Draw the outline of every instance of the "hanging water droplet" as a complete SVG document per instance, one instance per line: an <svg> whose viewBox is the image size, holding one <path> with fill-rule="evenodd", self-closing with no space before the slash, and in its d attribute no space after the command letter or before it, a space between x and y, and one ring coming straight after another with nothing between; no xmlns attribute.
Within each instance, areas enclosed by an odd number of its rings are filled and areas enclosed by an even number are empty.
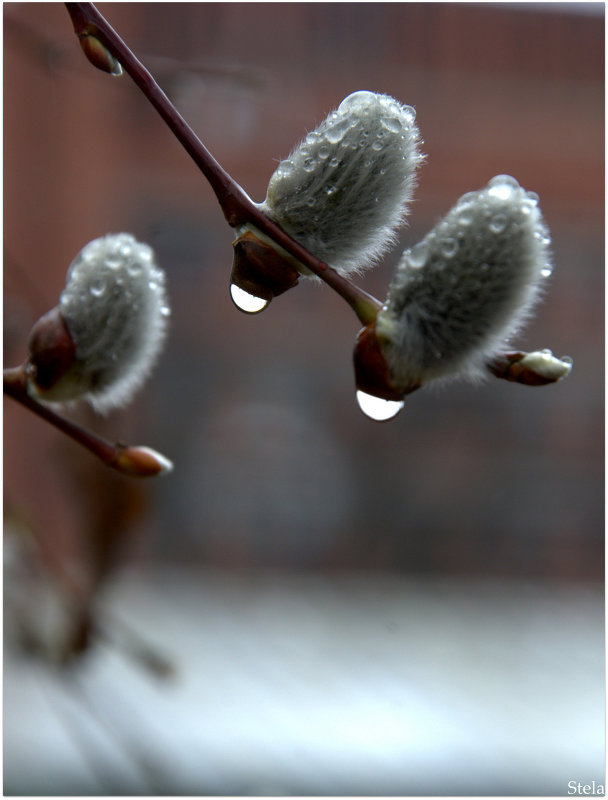
<svg viewBox="0 0 608 800"><path fill-rule="evenodd" d="M334 157L329 161L329 165L332 167L335 167L339 165L340 164L340 160L336 157Z"/></svg>
<svg viewBox="0 0 608 800"><path fill-rule="evenodd" d="M500 233L504 231L506 227L507 223L507 219L505 215L501 214L496 214L491 220L489 226L490 230L495 233Z"/></svg>
<svg viewBox="0 0 608 800"><path fill-rule="evenodd" d="M336 186L332 185L328 185L325 190L327 195L329 196L335 193L337 190Z"/></svg>
<svg viewBox="0 0 608 800"><path fill-rule="evenodd" d="M552 272L553 271L551 266L547 265L541 271L541 276L545 278L547 278L551 276Z"/></svg>
<svg viewBox="0 0 608 800"><path fill-rule="evenodd" d="M116 256L112 256L107 258L105 262L108 268L114 270L118 269L121 265L121 259Z"/></svg>
<svg viewBox="0 0 608 800"><path fill-rule="evenodd" d="M304 159L303 166L304 171L309 172L310 172L314 171L316 163L315 159L311 157L308 157Z"/></svg>
<svg viewBox="0 0 608 800"><path fill-rule="evenodd" d="M566 364L573 365L573 358L567 355L565 355L560 357L560 360Z"/></svg>
<svg viewBox="0 0 608 800"><path fill-rule="evenodd" d="M319 158L323 159L323 160L327 159L330 153L330 151L328 147L324 145L319 148L318 153Z"/></svg>
<svg viewBox="0 0 608 800"><path fill-rule="evenodd" d="M383 149L384 145L383 142L377 139L372 145L372 149L377 152Z"/></svg>
<svg viewBox="0 0 608 800"><path fill-rule="evenodd" d="M263 310L268 305L269 300L252 295L233 283L230 285L230 292L232 300L236 307L245 313L254 314Z"/></svg>
<svg viewBox="0 0 608 800"><path fill-rule="evenodd" d="M356 397L358 404L362 412L371 419L377 421L385 421L395 417L404 406L404 400L388 400L357 390Z"/></svg>
<svg viewBox="0 0 608 800"><path fill-rule="evenodd" d="M168 306L161 306L159 310L159 313L164 317L169 317L171 313L170 307Z"/></svg>

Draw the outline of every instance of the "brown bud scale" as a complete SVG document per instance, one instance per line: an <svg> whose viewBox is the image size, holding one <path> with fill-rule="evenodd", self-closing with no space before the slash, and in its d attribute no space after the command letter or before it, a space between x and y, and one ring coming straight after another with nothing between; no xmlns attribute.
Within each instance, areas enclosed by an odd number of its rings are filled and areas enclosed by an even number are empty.
<svg viewBox="0 0 608 800"><path fill-rule="evenodd" d="M246 231L233 242L234 253L231 282L248 293L269 301L296 285L301 274L296 267L274 248L260 239L252 231Z"/></svg>
<svg viewBox="0 0 608 800"><path fill-rule="evenodd" d="M420 383L406 387L397 387L394 382L377 336L375 321L360 330L357 339L354 352L355 381L357 389L385 400L402 400L405 395L419 388Z"/></svg>
<svg viewBox="0 0 608 800"><path fill-rule="evenodd" d="M122 75L122 68L120 64L98 38L92 34L85 33L79 36L79 42L84 53L91 64L97 68L109 74L116 76Z"/></svg>
<svg viewBox="0 0 608 800"><path fill-rule="evenodd" d="M31 375L37 387L44 391L50 391L74 364L76 360L76 347L58 305L37 321L31 330L29 342L29 363L31 367Z"/></svg>

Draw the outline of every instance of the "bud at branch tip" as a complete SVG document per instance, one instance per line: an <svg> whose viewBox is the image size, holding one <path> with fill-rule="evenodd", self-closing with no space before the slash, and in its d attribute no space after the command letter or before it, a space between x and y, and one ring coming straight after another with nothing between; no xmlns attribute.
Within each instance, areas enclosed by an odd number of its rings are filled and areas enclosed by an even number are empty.
<svg viewBox="0 0 608 800"><path fill-rule="evenodd" d="M173 463L163 455L150 448L142 446L129 446L117 445L117 456L109 465L124 474L136 477L151 477L170 473L173 469Z"/></svg>
<svg viewBox="0 0 608 800"><path fill-rule="evenodd" d="M121 76L123 71L119 62L94 34L90 33L83 33L78 37L82 49L85 55L91 64L97 68L105 72L114 76Z"/></svg>

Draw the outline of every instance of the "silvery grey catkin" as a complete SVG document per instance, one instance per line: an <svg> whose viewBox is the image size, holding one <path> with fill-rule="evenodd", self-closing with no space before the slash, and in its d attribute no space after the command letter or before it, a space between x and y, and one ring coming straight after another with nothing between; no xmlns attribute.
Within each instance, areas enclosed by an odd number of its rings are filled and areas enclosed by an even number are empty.
<svg viewBox="0 0 608 800"><path fill-rule="evenodd" d="M415 172L423 158L418 149L420 140L413 108L399 103L390 96L359 90L348 96L278 167L270 179L266 199L259 207L309 251L345 276L369 268L394 242L396 229L404 221L415 183Z"/></svg>
<svg viewBox="0 0 608 800"><path fill-rule="evenodd" d="M156 265L153 250L127 233L108 234L90 242L81 250L68 269L66 286L60 297L59 307L46 315L53 323L53 334L65 351L65 333L62 342L55 332L59 323L67 330L72 354L66 361L67 366L46 380L43 387L36 384L36 359L42 364L50 362L40 335L31 338L33 372L30 389L42 399L52 402L66 402L86 398L96 410L103 413L126 403L147 378L164 342L170 312L166 297L164 272Z"/></svg>
<svg viewBox="0 0 608 800"><path fill-rule="evenodd" d="M526 191L510 176L498 175L484 189L466 194L423 240L403 254L389 289L387 300L376 321L376 333L393 378L399 386L406 387L440 378L481 376L485 362L504 348L505 340L513 334L527 317L538 296L541 279L551 273L548 233L537 204L538 196Z"/></svg>

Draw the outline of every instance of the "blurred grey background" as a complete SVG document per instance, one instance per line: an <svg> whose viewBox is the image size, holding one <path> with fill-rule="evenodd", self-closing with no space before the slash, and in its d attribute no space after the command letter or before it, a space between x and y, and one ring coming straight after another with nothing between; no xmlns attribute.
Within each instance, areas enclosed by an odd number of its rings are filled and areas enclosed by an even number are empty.
<svg viewBox="0 0 608 800"><path fill-rule="evenodd" d="M5 571L4 789L9 794L567 794L569 780L604 783L604 7L602 3L447 4L443 3L109 3L98 7L151 71L218 160L259 201L279 160L353 90L385 92L415 107L427 158L400 246L360 285L383 298L395 260L465 193L506 172L537 193L552 236L555 267L543 304L516 344L523 349L551 348L574 359L573 374L558 386L534 389L498 381L416 392L396 420L382 425L365 419L355 403L351 354L359 324L348 307L326 287L302 283L256 317L237 312L228 294L232 234L202 176L127 75L112 79L85 62L62 4L6 3L4 16L4 364L21 363L32 323L57 302L70 261L89 239L125 229L153 246L166 273L173 311L168 346L149 383L129 409L103 420L81 410L79 419L110 437L155 447L176 462L172 475L144 485L107 474L89 455L9 400L4 420ZM128 654L141 636L176 667L172 678L162 678ZM61 669L59 661L83 619L93 636L83 655Z"/></svg>

